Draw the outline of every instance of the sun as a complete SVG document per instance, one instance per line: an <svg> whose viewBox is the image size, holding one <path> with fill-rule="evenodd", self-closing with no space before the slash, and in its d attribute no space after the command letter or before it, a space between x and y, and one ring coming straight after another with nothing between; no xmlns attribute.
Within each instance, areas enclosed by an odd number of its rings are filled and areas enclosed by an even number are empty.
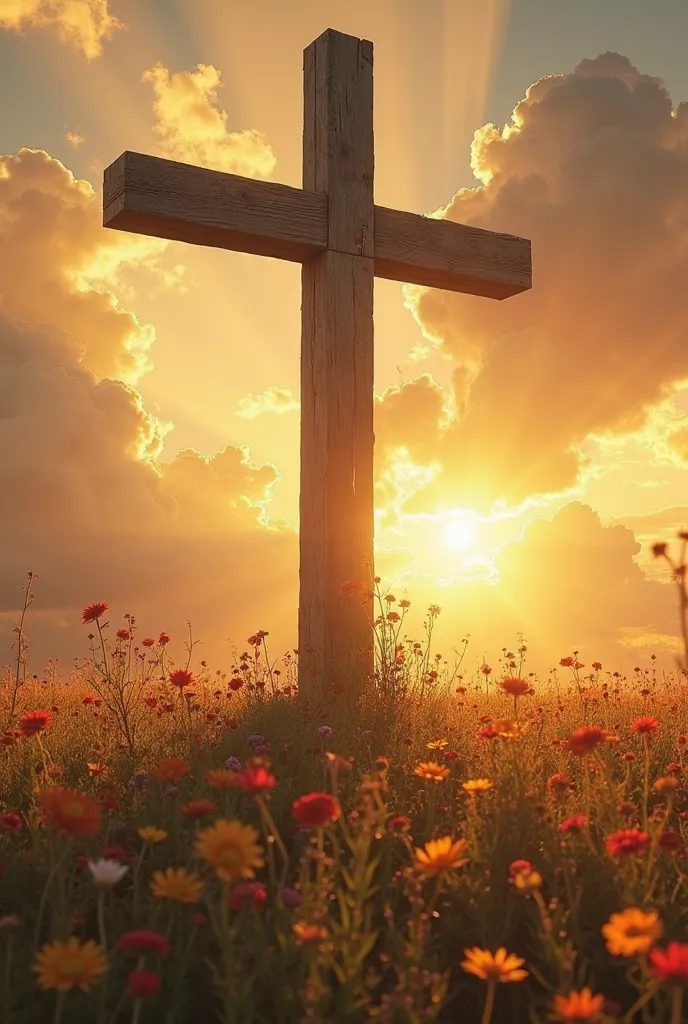
<svg viewBox="0 0 688 1024"><path fill-rule="evenodd" d="M450 547L460 550L466 550L474 545L476 538L476 532L475 527L470 520L463 518L458 518L451 521L445 529L444 536L445 543Z"/></svg>

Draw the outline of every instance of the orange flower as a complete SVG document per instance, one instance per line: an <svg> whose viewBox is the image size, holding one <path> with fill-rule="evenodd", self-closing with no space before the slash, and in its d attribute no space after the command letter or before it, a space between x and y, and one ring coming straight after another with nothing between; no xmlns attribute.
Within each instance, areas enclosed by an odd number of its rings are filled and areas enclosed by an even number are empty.
<svg viewBox="0 0 688 1024"><path fill-rule="evenodd" d="M656 792L663 793L674 793L679 787L679 781L675 776L669 775L658 779L653 783L653 788Z"/></svg>
<svg viewBox="0 0 688 1024"><path fill-rule="evenodd" d="M529 694L531 690L531 685L527 680L517 677L509 677L499 681L499 686L503 692L511 696L516 697Z"/></svg>
<svg viewBox="0 0 688 1024"><path fill-rule="evenodd" d="M471 973L484 980L494 982L518 982L528 976L528 972L521 969L524 959L512 954L508 954L504 947L500 947L495 954L488 950L483 950L478 947L463 950L466 958L461 964L464 971Z"/></svg>
<svg viewBox="0 0 688 1024"><path fill-rule="evenodd" d="M423 762L418 764L414 771L414 774L426 780L438 782L442 781L448 777L450 773L449 769L434 762Z"/></svg>
<svg viewBox="0 0 688 1024"><path fill-rule="evenodd" d="M471 795L475 795L477 793L483 793L493 788L494 784L491 780L483 778L479 779L471 779L462 784L462 789Z"/></svg>
<svg viewBox="0 0 688 1024"><path fill-rule="evenodd" d="M564 1022L564 1024L582 1024L598 1020L605 1001L602 995L594 995L588 986L579 991L571 991L568 996L558 995L554 996L553 1007L554 1012L550 1016L550 1020Z"/></svg>
<svg viewBox="0 0 688 1024"><path fill-rule="evenodd" d="M631 957L648 952L662 936L663 926L657 911L646 912L636 907L630 907L619 913L612 914L608 922L602 926L602 931L609 953L614 956Z"/></svg>
<svg viewBox="0 0 688 1024"><path fill-rule="evenodd" d="M215 789L228 789L236 787L239 783L239 773L223 768L209 769L206 772L206 777L210 786Z"/></svg>
<svg viewBox="0 0 688 1024"><path fill-rule="evenodd" d="M180 781L190 770L190 765L186 759L177 757L172 757L159 761L153 773L161 780L174 784Z"/></svg>
<svg viewBox="0 0 688 1024"><path fill-rule="evenodd" d="M606 740L607 733L604 729L594 726L581 726L573 732L567 743L567 749L576 756L581 757L585 756L593 752L598 745Z"/></svg>
<svg viewBox="0 0 688 1024"><path fill-rule="evenodd" d="M466 840L453 841L451 837L447 836L439 839L429 841L423 848L415 848L414 853L415 857L413 867L420 874L426 877L432 877L444 871L460 868L468 862L469 858L464 856L468 844Z"/></svg>
<svg viewBox="0 0 688 1024"><path fill-rule="evenodd" d="M211 826L199 832L196 839L195 854L215 868L217 876L223 881L234 881L241 878L253 878L255 868L264 867L263 848L257 844L259 833L253 827L234 820L220 819Z"/></svg>
<svg viewBox="0 0 688 1024"><path fill-rule="evenodd" d="M259 766L254 768L250 767L245 768L238 775L238 782L242 789L248 792L261 793L276 788L276 778L262 766Z"/></svg>
<svg viewBox="0 0 688 1024"><path fill-rule="evenodd" d="M298 944L303 944L317 941L321 941L327 938L328 932L325 927L307 923L304 921L298 921L293 926L293 930Z"/></svg>
<svg viewBox="0 0 688 1024"><path fill-rule="evenodd" d="M97 833L101 824L101 809L98 803L86 795L78 791L59 787L49 787L39 791L38 798L42 808L44 818L52 827L72 835L81 836Z"/></svg>

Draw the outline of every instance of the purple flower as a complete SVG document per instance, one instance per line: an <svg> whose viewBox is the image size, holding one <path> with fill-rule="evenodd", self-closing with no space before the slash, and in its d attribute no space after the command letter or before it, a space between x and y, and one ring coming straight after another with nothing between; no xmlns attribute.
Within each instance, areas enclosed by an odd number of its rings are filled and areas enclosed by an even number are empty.
<svg viewBox="0 0 688 1024"><path fill-rule="evenodd" d="M251 734L248 738L248 742L251 746L255 747L256 746L265 745L267 741L266 741L265 737L260 734Z"/></svg>
<svg viewBox="0 0 688 1024"><path fill-rule="evenodd" d="M321 725L316 731L319 737L323 740L327 740L331 738L333 734L333 731L331 727L327 725Z"/></svg>
<svg viewBox="0 0 688 1024"><path fill-rule="evenodd" d="M150 776L146 771L137 770L131 778L129 785L137 790L142 791L148 786Z"/></svg>
<svg viewBox="0 0 688 1024"><path fill-rule="evenodd" d="M238 758L231 756L224 763L224 767L232 771L239 772L241 771L243 766L241 761Z"/></svg>
<svg viewBox="0 0 688 1024"><path fill-rule="evenodd" d="M174 785L169 785L164 791L164 796L170 798L175 797L179 792L179 788Z"/></svg>
<svg viewBox="0 0 688 1024"><path fill-rule="evenodd" d="M285 906L291 908L299 906L302 901L301 893L295 889L290 887L284 887L281 891L281 897Z"/></svg>

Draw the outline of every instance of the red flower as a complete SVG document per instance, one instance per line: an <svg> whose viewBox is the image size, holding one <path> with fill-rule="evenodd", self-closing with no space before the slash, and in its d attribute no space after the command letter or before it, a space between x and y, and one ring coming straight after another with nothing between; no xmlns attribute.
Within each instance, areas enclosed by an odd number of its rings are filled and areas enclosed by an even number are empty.
<svg viewBox="0 0 688 1024"><path fill-rule="evenodd" d="M517 859L510 864L508 869L510 877L515 877L520 873L530 874L533 870L531 862L525 859Z"/></svg>
<svg viewBox="0 0 688 1024"><path fill-rule="evenodd" d="M649 972L666 984L685 985L688 980L688 945L672 941L665 950L655 949L650 952L649 957L650 964Z"/></svg>
<svg viewBox="0 0 688 1024"><path fill-rule="evenodd" d="M228 681L228 686L230 690L237 691L243 687L244 683L242 678L238 677L234 677Z"/></svg>
<svg viewBox="0 0 688 1024"><path fill-rule="evenodd" d="M120 937L116 945L118 950L142 952L151 951L162 957L166 957L170 951L170 943L166 936L152 930L141 929L127 932Z"/></svg>
<svg viewBox="0 0 688 1024"><path fill-rule="evenodd" d="M658 844L659 848L666 850L670 852L675 852L681 848L682 844L681 837L671 829L667 828L663 828L659 837Z"/></svg>
<svg viewBox="0 0 688 1024"><path fill-rule="evenodd" d="M365 582L360 580L347 580L340 585L339 590L340 595L345 596L350 596L358 594L366 594L369 588Z"/></svg>
<svg viewBox="0 0 688 1024"><path fill-rule="evenodd" d="M48 711L35 710L27 713L19 720L18 727L21 733L25 736L33 736L45 730L51 724L52 714Z"/></svg>
<svg viewBox="0 0 688 1024"><path fill-rule="evenodd" d="M227 904L230 909L237 911L244 909L259 909L267 900L267 893L261 882L248 882L239 884L228 891L227 898Z"/></svg>
<svg viewBox="0 0 688 1024"><path fill-rule="evenodd" d="M607 734L606 730L599 727L591 726L581 726L573 732L568 741L567 745L567 749L576 756L582 757L592 752L598 745L606 740Z"/></svg>
<svg viewBox="0 0 688 1024"><path fill-rule="evenodd" d="M24 824L23 818L17 812L8 812L0 816L0 830L15 832L17 832L21 830Z"/></svg>
<svg viewBox="0 0 688 1024"><path fill-rule="evenodd" d="M574 786L572 782L564 773L555 773L547 780L547 786L549 790L559 793L569 790Z"/></svg>
<svg viewBox="0 0 688 1024"><path fill-rule="evenodd" d="M161 977L157 973L150 971L141 969L137 969L130 973L127 980L127 992L136 999L153 998L158 994L161 984Z"/></svg>
<svg viewBox="0 0 688 1024"><path fill-rule="evenodd" d="M158 644L161 646L165 646L171 642L171 637L165 632L161 632L158 638Z"/></svg>
<svg viewBox="0 0 688 1024"><path fill-rule="evenodd" d="M490 723L478 731L477 736L481 739L494 739L498 734L494 727Z"/></svg>
<svg viewBox="0 0 688 1024"><path fill-rule="evenodd" d="M619 857L628 854L640 855L646 852L650 845L650 837L647 833L636 828L620 830L608 836L605 841L605 846L610 856Z"/></svg>
<svg viewBox="0 0 688 1024"><path fill-rule="evenodd" d="M84 624L96 621L106 613L109 607L107 603L103 602L98 602L85 607L82 612L82 621Z"/></svg>
<svg viewBox="0 0 688 1024"><path fill-rule="evenodd" d="M582 828L586 827L589 823L588 815L583 814L576 814L562 821L558 827L558 831L562 833L577 832Z"/></svg>
<svg viewBox="0 0 688 1024"><path fill-rule="evenodd" d="M559 660L559 665L565 667L573 667L575 659L571 656L567 656Z"/></svg>
<svg viewBox="0 0 688 1024"><path fill-rule="evenodd" d="M130 631L125 629L119 629L116 634L117 639L124 641L129 640L131 636Z"/></svg>
<svg viewBox="0 0 688 1024"><path fill-rule="evenodd" d="M681 764L674 762L667 765L667 770L670 774L679 775L682 773L683 769Z"/></svg>
<svg viewBox="0 0 688 1024"><path fill-rule="evenodd" d="M183 669L178 669L170 674L169 679L169 683L182 689L187 686L193 684L195 680L192 673Z"/></svg>
<svg viewBox="0 0 688 1024"><path fill-rule="evenodd" d="M155 644L155 639L151 637L147 637L142 640L142 646L149 648L153 647Z"/></svg>
<svg viewBox="0 0 688 1024"><path fill-rule="evenodd" d="M602 664L598 661L596 661L592 663L592 668L597 671L600 671L602 668Z"/></svg>
<svg viewBox="0 0 688 1024"><path fill-rule="evenodd" d="M118 845L112 845L103 848L100 854L101 859L116 860L125 865L129 859L129 855L123 847Z"/></svg>
<svg viewBox="0 0 688 1024"><path fill-rule="evenodd" d="M182 811L185 816L193 818L215 813L217 811L217 807L215 803L208 799L198 799L190 801L183 806Z"/></svg>
<svg viewBox="0 0 688 1024"><path fill-rule="evenodd" d="M387 824L388 829L393 833L402 834L407 832L410 830L412 822L407 816L401 815L391 817Z"/></svg>
<svg viewBox="0 0 688 1024"><path fill-rule="evenodd" d="M240 786L247 792L261 792L274 789L276 785L276 778L261 766L256 768L244 768L239 775L237 780Z"/></svg>
<svg viewBox="0 0 688 1024"><path fill-rule="evenodd" d="M631 726L632 731L645 735L650 735L659 729L659 723L657 719L653 717L648 716L636 719Z"/></svg>
<svg viewBox="0 0 688 1024"><path fill-rule="evenodd" d="M499 682L500 688L507 694L514 697L525 695L531 693L531 685L527 680L517 677L508 677Z"/></svg>
<svg viewBox="0 0 688 1024"><path fill-rule="evenodd" d="M341 815L341 809L338 800L329 794L316 792L302 796L295 801L292 807L292 815L302 827L319 827L336 820Z"/></svg>

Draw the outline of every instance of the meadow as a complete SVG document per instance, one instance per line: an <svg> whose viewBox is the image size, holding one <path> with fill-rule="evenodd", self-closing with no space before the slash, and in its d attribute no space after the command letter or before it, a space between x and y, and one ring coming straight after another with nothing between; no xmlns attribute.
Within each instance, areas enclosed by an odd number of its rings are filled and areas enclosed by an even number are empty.
<svg viewBox="0 0 688 1024"><path fill-rule="evenodd" d="M0 686L0 1021L4 1024L128 1024L358 1022L632 1022L676 1024L688 1018L687 853L688 826L686 670L678 660L673 671L639 667L627 677L579 652L564 652L546 679L529 672L527 640L469 671L465 643L451 659L432 649L439 607L428 608L419 640L406 637L410 603L375 585L376 679L357 703L344 676L310 702L296 690L296 654L273 660L266 631L259 631L217 672L197 659L193 637L147 636L132 616L110 624L106 602L87 605L81 615L90 655L66 674L53 662L39 678L27 671L34 576L29 574L13 657ZM655 545L655 555L670 562L686 629L685 547L688 535L681 535L681 556L672 563L666 545ZM361 585L343 587L353 601Z"/></svg>

